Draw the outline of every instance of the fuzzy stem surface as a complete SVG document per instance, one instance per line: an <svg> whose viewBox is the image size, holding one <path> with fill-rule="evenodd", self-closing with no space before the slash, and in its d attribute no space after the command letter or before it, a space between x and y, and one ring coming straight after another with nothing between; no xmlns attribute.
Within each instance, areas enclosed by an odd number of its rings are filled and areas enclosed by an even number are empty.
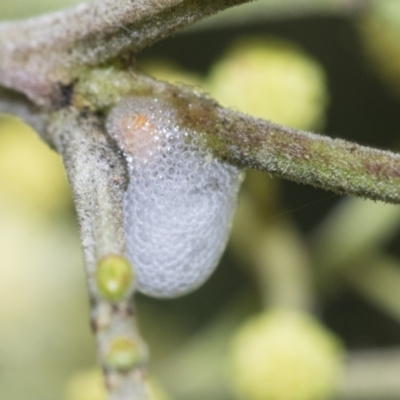
<svg viewBox="0 0 400 400"><path fill-rule="evenodd" d="M147 348L140 336L136 320L136 313L131 299L134 287L120 301L111 301L102 296L97 281L96 275L100 260L109 256L125 257L125 241L123 229L122 198L126 183L125 178L124 163L102 130L102 120L92 114L83 114L74 108L69 108L53 115L50 128L54 133L54 145L63 158L74 195L77 214L80 225L81 238L84 254L88 287L91 305L91 316L92 328L97 340L98 355L103 368L108 396L109 400L148 400L146 386L145 387Z"/></svg>
<svg viewBox="0 0 400 400"><path fill-rule="evenodd" d="M66 10L15 22L4 22L0 24L0 85L19 91L32 99L35 103L49 108L56 103L60 103L67 92L68 86L76 77L78 67L98 65L127 52L136 52L191 25L198 20L230 7L251 1L245 0L95 0Z"/></svg>

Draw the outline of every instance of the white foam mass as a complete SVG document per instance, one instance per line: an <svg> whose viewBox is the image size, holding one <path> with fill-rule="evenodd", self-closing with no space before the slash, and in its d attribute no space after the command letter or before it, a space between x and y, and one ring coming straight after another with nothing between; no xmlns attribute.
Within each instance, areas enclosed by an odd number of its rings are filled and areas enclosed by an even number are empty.
<svg viewBox="0 0 400 400"><path fill-rule="evenodd" d="M169 298L176 297L192 291L201 285L210 275L217 265L226 245L231 221L237 202L237 196L242 174L240 169L213 157L206 145L206 137L178 126L175 110L161 100L152 98L129 98L117 105L110 114L107 123L108 132L116 139L126 158L129 170L130 181L124 196L124 220L128 258L134 266L137 278L137 290L150 296Z"/></svg>

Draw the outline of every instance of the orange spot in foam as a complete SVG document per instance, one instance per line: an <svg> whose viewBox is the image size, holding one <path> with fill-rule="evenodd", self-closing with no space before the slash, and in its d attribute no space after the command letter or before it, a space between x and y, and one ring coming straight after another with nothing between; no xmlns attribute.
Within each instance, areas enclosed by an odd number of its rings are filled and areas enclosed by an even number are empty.
<svg viewBox="0 0 400 400"><path fill-rule="evenodd" d="M146 126L149 122L147 118L147 117L142 114L129 114L131 115L126 115L122 120L122 128L126 130L137 130L145 128Z"/></svg>
<svg viewBox="0 0 400 400"><path fill-rule="evenodd" d="M155 138L155 127L144 114L128 114L121 119L120 126L121 131L124 137L124 142L125 151L130 154L133 155L139 159L148 159L150 154L154 154L157 148Z"/></svg>

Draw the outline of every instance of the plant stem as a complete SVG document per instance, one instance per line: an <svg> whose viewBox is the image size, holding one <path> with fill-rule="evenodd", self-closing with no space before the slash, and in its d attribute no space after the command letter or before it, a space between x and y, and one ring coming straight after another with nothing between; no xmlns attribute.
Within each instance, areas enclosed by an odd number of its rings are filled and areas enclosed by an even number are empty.
<svg viewBox="0 0 400 400"><path fill-rule="evenodd" d="M150 77L131 71L130 81L124 82L123 97L136 96L148 96L162 99L175 114L178 125L206 137L209 147L215 155L244 168L250 168L273 174L299 183L308 184L340 194L346 194L400 205L400 155L389 151L378 150L339 139L333 139L328 137L283 126L222 107L206 95L187 87L178 87L155 80ZM121 81L120 72L116 71L107 75L103 73L92 73L85 76L85 83L76 90L79 96L90 100L93 108L106 110L113 106L114 101L120 101L112 82L114 74L117 82ZM111 99L110 105L102 99ZM103 93L103 98L99 97L98 93Z"/></svg>
<svg viewBox="0 0 400 400"><path fill-rule="evenodd" d="M400 154L376 149L339 139L334 139L313 133L301 131L249 116L220 106L208 97L185 88L179 88L165 84L163 89L160 88L161 83L156 81L154 92L148 95L161 97L175 109L178 124L207 137L208 144L216 155L244 168L250 168L273 174L299 183L308 184L340 194L356 195L363 198L382 201L387 203L400 204Z"/></svg>
<svg viewBox="0 0 400 400"><path fill-rule="evenodd" d="M400 155L387 151L383 151L363 146L340 139L332 139L328 137L283 127L267 121L259 120L220 108L217 112L221 131L226 133L222 136L218 131L217 136L225 145L225 154L227 158L241 165L272 173L299 183L308 184L341 194L350 194L366 198L392 203L400 204ZM225 134L230 131L230 135Z"/></svg>
<svg viewBox="0 0 400 400"><path fill-rule="evenodd" d="M400 155L389 151L384 151L363 146L343 140L297 130L259 119L222 107L205 95L186 87L176 87L133 71L113 70L109 68L96 70L84 74L84 81L70 88L69 101L87 104L93 109L105 112L121 99L131 96L148 96L162 98L174 110L178 124L185 128L206 136L210 147L216 155L244 168L251 168L270 173L299 183L308 184L341 194L348 194L389 203L400 204ZM120 87L121 82L125 83Z"/></svg>
<svg viewBox="0 0 400 400"><path fill-rule="evenodd" d="M100 294L96 272L101 259L108 256L125 256L125 242L123 228L122 199L125 183L125 165L102 131L102 121L96 116L89 114L82 115L78 110L69 108L53 115L50 128L54 135L54 145L63 158L74 194L77 213L80 224L81 237L84 253L88 287L91 303L91 313L92 327L97 340L99 358L104 370L109 400L147 400L147 395L144 380L147 355L146 347L139 334L134 308L131 299L133 286L121 301L109 301Z"/></svg>
<svg viewBox="0 0 400 400"><path fill-rule="evenodd" d="M79 5L75 8L21 21L0 23L0 85L19 91L25 94L36 103L49 108L62 101L65 89L76 77L77 68L84 66L101 64L128 51L135 53L142 49L191 25L198 20L230 7L250 1L251 0L131 0L99 0Z"/></svg>

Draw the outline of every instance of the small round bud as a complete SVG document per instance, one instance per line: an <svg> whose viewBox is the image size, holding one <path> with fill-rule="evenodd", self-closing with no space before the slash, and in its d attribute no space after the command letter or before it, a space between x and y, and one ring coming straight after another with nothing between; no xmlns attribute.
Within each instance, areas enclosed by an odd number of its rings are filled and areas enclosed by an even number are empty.
<svg viewBox="0 0 400 400"><path fill-rule="evenodd" d="M106 299L115 302L117 302L127 297L132 286L133 276L132 267L128 260L120 256L113 255L102 258L97 265L96 276L96 280L99 292Z"/></svg>
<svg viewBox="0 0 400 400"><path fill-rule="evenodd" d="M139 363L141 359L139 349L137 345L133 341L128 338L121 337L113 340L111 344L108 352L106 356L106 364L110 367L119 371L128 371L135 367Z"/></svg>
<svg viewBox="0 0 400 400"><path fill-rule="evenodd" d="M328 399L333 397L342 365L342 348L338 339L309 315L287 310L277 310L264 313L246 323L238 332L233 342L232 355L233 388L240 399L251 400L313 400Z"/></svg>
<svg viewBox="0 0 400 400"><path fill-rule="evenodd" d="M327 102L327 91L324 71L321 66L293 44L279 39L264 38L254 37L240 40L232 46L224 58L213 66L209 78L207 89L215 98L225 106L232 107L248 114L300 129L311 129L319 126L323 123Z"/></svg>

